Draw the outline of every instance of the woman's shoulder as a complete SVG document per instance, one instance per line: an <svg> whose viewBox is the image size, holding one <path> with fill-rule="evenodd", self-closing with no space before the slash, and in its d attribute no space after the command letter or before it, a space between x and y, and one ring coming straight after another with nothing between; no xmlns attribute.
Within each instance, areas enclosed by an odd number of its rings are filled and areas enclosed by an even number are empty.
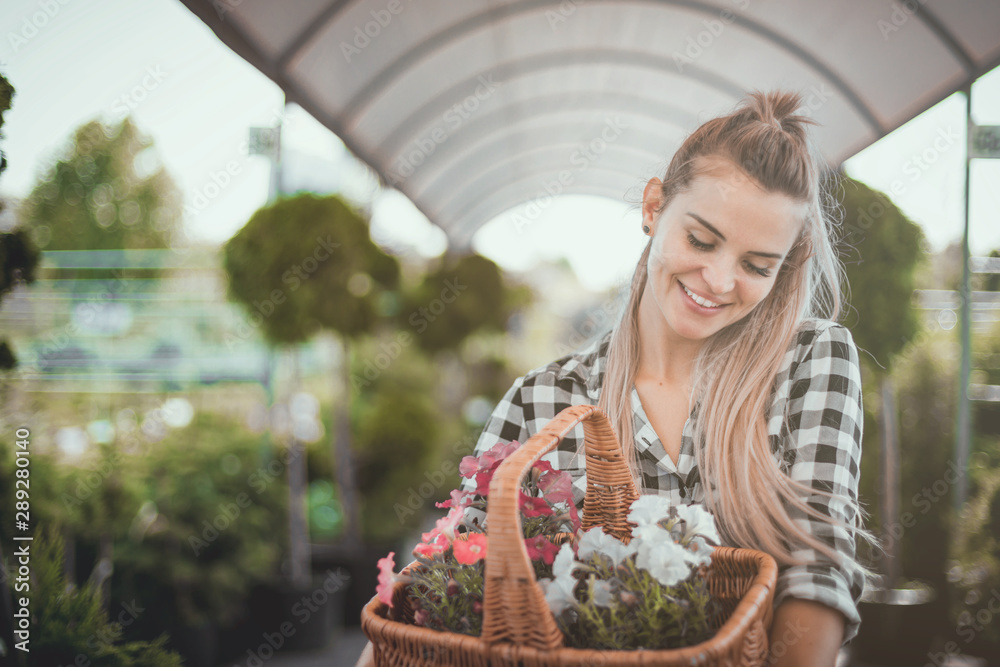
<svg viewBox="0 0 1000 667"><path fill-rule="evenodd" d="M787 351L782 377L788 379L805 374L836 368L840 374L855 374L849 367L856 368L859 364L859 354L850 330L842 324L828 319L811 318L802 321Z"/></svg>
<svg viewBox="0 0 1000 667"><path fill-rule="evenodd" d="M850 330L842 324L831 320L819 318L807 318L801 322L791 346L800 350L808 350L816 346L817 341L829 341L835 344L855 346Z"/></svg>
<svg viewBox="0 0 1000 667"><path fill-rule="evenodd" d="M610 339L610 332L606 332L575 350L531 370L524 374L521 381L523 385L553 385L567 382L587 388L599 387L603 378L608 346Z"/></svg>

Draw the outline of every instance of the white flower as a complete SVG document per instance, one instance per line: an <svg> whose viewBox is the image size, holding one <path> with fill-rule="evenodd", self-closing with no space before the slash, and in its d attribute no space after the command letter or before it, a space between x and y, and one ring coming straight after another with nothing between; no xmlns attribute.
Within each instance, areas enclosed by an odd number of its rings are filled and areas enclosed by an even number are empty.
<svg viewBox="0 0 1000 667"><path fill-rule="evenodd" d="M607 556L611 559L615 566L619 565L623 560L636 552L636 545L626 545L616 538L603 532L602 527L596 526L585 533L579 541L577 554L580 559L588 559L595 553Z"/></svg>
<svg viewBox="0 0 1000 667"><path fill-rule="evenodd" d="M548 579L543 579L539 582L545 593L546 601L553 614L558 615L567 607L575 605L577 601L574 594L574 590L577 582L571 575L567 577L558 577L554 580Z"/></svg>
<svg viewBox="0 0 1000 667"><path fill-rule="evenodd" d="M632 503L627 520L639 525L654 524L664 518L668 517L670 508L669 501L663 496L651 495L644 495Z"/></svg>
<svg viewBox="0 0 1000 667"><path fill-rule="evenodd" d="M554 560L553 565L553 572L556 579L568 577L572 579L572 572L584 565L575 560L572 546L568 543L564 543L561 547Z"/></svg>
<svg viewBox="0 0 1000 667"><path fill-rule="evenodd" d="M690 574L691 569L688 563L688 553L686 549L670 540L653 543L645 542L639 546L636 563L639 568L646 570L664 586L671 586L687 578Z"/></svg>
<svg viewBox="0 0 1000 667"><path fill-rule="evenodd" d="M545 592L546 600L553 614L559 614L568 606L576 605L577 601L574 594L574 590L578 582L573 576L573 570L584 566L575 560L572 547L569 543L564 543L555 558L553 564L554 579L543 579L539 582Z"/></svg>
<svg viewBox="0 0 1000 667"><path fill-rule="evenodd" d="M717 544L722 544L717 531L713 515L700 504L680 505L676 507L679 518L685 522L685 531L683 540L689 540L698 534Z"/></svg>
<svg viewBox="0 0 1000 667"><path fill-rule="evenodd" d="M711 557L714 547L708 544L703 536L695 536L686 547L689 554L688 560L694 567L707 566L711 564Z"/></svg>
<svg viewBox="0 0 1000 667"><path fill-rule="evenodd" d="M640 540L646 543L655 544L664 541L674 542L673 537L669 531L654 523L652 524L642 524L635 526L632 530L633 541Z"/></svg>
<svg viewBox="0 0 1000 667"><path fill-rule="evenodd" d="M611 585L608 581L597 580L595 576L591 575L589 580L590 600L597 605L606 607L610 607L612 599L612 594Z"/></svg>

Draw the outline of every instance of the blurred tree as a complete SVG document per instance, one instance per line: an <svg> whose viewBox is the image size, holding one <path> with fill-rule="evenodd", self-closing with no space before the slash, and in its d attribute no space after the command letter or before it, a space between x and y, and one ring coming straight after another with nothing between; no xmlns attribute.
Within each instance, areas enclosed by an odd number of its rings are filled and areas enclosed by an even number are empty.
<svg viewBox="0 0 1000 667"><path fill-rule="evenodd" d="M0 300L19 283L28 284L34 282L39 258L39 252L22 228L10 232L0 233ZM15 89L4 76L0 74L0 138L2 138L3 114L10 109ZM17 363L16 356L6 340L0 339L0 371L12 370ZM0 150L0 175L6 168L8 163L5 156ZM0 212L6 204L0 199Z"/></svg>
<svg viewBox="0 0 1000 667"><path fill-rule="evenodd" d="M305 341L324 328L339 333L342 344L342 383L333 394L345 397L336 403L334 446L337 479L345 514L345 544L356 544L360 533L359 508L352 467L350 418L350 340L372 331L378 319L392 308L399 279L399 264L372 242L365 219L335 196L321 197L306 193L280 199L255 213L244 227L224 246L224 266L230 278L230 295L250 309L253 319L272 345L292 345Z"/></svg>
<svg viewBox="0 0 1000 667"><path fill-rule="evenodd" d="M844 260L848 284L849 311L845 318L858 346L868 353L861 356L873 372L885 373L894 358L919 331L918 314L912 303L917 265L926 257L925 242L921 228L911 221L884 195L853 179L845 178L843 185L845 217L844 221L845 235L841 242L847 246Z"/></svg>
<svg viewBox="0 0 1000 667"><path fill-rule="evenodd" d="M0 233L0 301L19 284L29 284L34 282L40 254L22 228L8 233ZM0 340L0 371L12 370L17 364L16 356L6 340Z"/></svg>
<svg viewBox="0 0 1000 667"><path fill-rule="evenodd" d="M449 416L440 409L432 395L437 372L434 363L411 345L400 352L399 356L371 382L359 390L352 410L356 436L355 446L357 486L362 499L363 534L369 541L380 542L390 541L419 529L426 510L433 510L433 502L446 499L455 482L454 476L442 470L448 466L446 459L457 471L457 462L451 460L452 452L446 451L441 442ZM355 373L360 371L360 357L376 358L379 352L374 340L360 344L355 364Z"/></svg>
<svg viewBox="0 0 1000 667"><path fill-rule="evenodd" d="M63 154L50 168L23 203L20 212L21 220L31 231L38 246L46 250L146 249L169 247L179 229L182 197L173 180L159 162L151 140L143 134L128 116L119 124L110 128L97 121L91 121L77 129ZM90 273L88 277L102 278L106 276Z"/></svg>
<svg viewBox="0 0 1000 667"><path fill-rule="evenodd" d="M508 320L514 311L530 302L530 289L523 287L511 288L506 285L500 268L492 261L478 254L472 254L459 257L446 256L439 267L426 275L416 287L404 296L404 306L401 311L401 328L414 330L418 346L429 352L457 349L468 336L479 331L504 331Z"/></svg>
<svg viewBox="0 0 1000 667"><path fill-rule="evenodd" d="M398 319L400 327L413 334L416 345L421 349L434 355L437 362L439 399L447 413L457 412L468 397L470 370L460 357L460 351L465 341L475 334L505 331L514 311L530 302L532 292L526 286L510 287L497 264L478 254L462 255L445 254L436 269L429 272L403 299L404 304Z"/></svg>
<svg viewBox="0 0 1000 667"><path fill-rule="evenodd" d="M881 402L879 419L882 461L882 491L883 529L894 522L899 513L899 481L900 459L897 418L893 385L889 372L893 360L916 335L919 329L918 315L913 305L916 268L926 255L924 236L920 228L906 217L884 194L873 190L862 183L845 176L836 186L843 192L845 264L849 307L843 323L849 328L859 349L862 363L873 376L879 387ZM893 539L886 537L889 551L885 564L885 573L891 586L899 576L898 550Z"/></svg>
<svg viewBox="0 0 1000 667"><path fill-rule="evenodd" d="M0 139L3 136L2 131L4 120L2 115L12 107L12 101L15 91L13 85L0 73ZM6 170L7 164L6 155L0 150L0 175ZM4 202L0 201L0 212L4 207Z"/></svg>

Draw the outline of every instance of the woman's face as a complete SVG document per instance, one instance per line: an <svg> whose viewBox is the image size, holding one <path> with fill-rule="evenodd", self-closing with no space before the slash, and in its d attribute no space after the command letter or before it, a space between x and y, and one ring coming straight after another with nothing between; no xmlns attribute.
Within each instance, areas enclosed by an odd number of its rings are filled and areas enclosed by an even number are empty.
<svg viewBox="0 0 1000 667"><path fill-rule="evenodd" d="M658 217L655 212L661 201L660 180L653 178L645 188L642 223L649 226L652 240L648 262L648 279L641 306L655 316L649 321L653 327L667 326L663 334L693 341L703 340L748 315L769 293L784 259L798 237L806 209L803 204L782 193L771 193L762 189L734 164L726 160L712 159L712 171L695 177L686 191L677 194ZM662 323L654 314L662 315Z"/></svg>

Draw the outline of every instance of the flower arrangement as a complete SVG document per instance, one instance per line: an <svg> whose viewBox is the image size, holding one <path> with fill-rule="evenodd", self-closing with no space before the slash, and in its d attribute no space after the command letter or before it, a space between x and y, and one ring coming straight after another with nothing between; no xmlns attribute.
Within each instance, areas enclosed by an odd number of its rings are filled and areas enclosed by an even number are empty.
<svg viewBox="0 0 1000 667"><path fill-rule="evenodd" d="M599 526L581 533L581 521L573 501L571 476L539 460L522 482L519 504L526 548L547 601L569 647L607 649L661 649L688 646L712 637L721 608L708 591L706 577L713 547L719 540L712 515L699 505L671 507L664 497L646 495L633 502L627 519L635 526L627 543L605 534ZM521 445L500 443L478 457L466 456L460 464L461 475L476 482L475 491L452 491L450 499L437 505L450 510L412 551L417 563L406 575L394 573L394 552L379 561L378 598L392 609L394 584L402 580L414 624L428 628L477 636L481 633L487 529L469 509L485 512L491 479L503 460ZM399 617L398 608L389 611Z"/></svg>

